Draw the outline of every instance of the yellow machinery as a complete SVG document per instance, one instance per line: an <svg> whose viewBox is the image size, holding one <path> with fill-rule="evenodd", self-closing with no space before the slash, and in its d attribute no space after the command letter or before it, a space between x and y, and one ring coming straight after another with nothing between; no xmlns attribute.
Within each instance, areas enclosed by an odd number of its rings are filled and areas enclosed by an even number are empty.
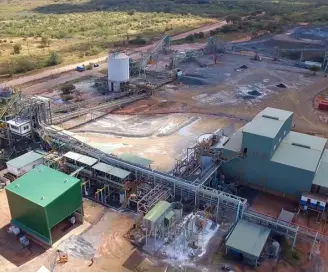
<svg viewBox="0 0 328 273"><path fill-rule="evenodd" d="M59 259L57 263L63 264L67 262L68 262L68 258L67 253L61 252L59 254Z"/></svg>

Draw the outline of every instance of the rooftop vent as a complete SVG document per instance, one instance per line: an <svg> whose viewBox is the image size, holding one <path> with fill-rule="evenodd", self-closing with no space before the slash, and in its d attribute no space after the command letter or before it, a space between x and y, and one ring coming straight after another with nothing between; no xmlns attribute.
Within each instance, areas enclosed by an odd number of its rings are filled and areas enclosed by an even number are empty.
<svg viewBox="0 0 328 273"><path fill-rule="evenodd" d="M275 120L279 120L279 118L277 117L264 114L263 113L262 117L271 119Z"/></svg>
<svg viewBox="0 0 328 273"><path fill-rule="evenodd" d="M46 198L43 196L42 195L41 200L44 200Z"/></svg>
<svg viewBox="0 0 328 273"><path fill-rule="evenodd" d="M311 146L302 144L296 143L293 142L292 145L304 148L311 149Z"/></svg>

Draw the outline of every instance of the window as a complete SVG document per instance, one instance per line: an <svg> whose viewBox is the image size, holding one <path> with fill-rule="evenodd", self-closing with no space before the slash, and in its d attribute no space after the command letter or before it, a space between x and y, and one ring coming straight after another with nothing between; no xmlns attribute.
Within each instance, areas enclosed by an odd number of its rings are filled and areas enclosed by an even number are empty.
<svg viewBox="0 0 328 273"><path fill-rule="evenodd" d="M244 148L243 153L244 156L248 155L247 154L247 148Z"/></svg>
<svg viewBox="0 0 328 273"><path fill-rule="evenodd" d="M23 127L23 130L28 130L29 129L29 125L27 125Z"/></svg>
<svg viewBox="0 0 328 273"><path fill-rule="evenodd" d="M281 140L281 136L279 139L279 143L280 143L282 139Z"/></svg>
<svg viewBox="0 0 328 273"><path fill-rule="evenodd" d="M18 127L14 125L10 125L11 128L15 130L19 130L19 127Z"/></svg>
<svg viewBox="0 0 328 273"><path fill-rule="evenodd" d="M285 135L286 135L287 131L285 129L284 134Z"/></svg>
<svg viewBox="0 0 328 273"><path fill-rule="evenodd" d="M307 200L307 205L309 205L311 201L311 199L309 197Z"/></svg>
<svg viewBox="0 0 328 273"><path fill-rule="evenodd" d="M276 143L274 146L274 151L276 148Z"/></svg>

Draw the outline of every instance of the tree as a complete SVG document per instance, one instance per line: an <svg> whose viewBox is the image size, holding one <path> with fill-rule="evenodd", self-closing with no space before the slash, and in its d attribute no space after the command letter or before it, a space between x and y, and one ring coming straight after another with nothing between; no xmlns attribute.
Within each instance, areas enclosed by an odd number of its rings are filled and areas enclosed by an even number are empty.
<svg viewBox="0 0 328 273"><path fill-rule="evenodd" d="M228 23L234 23L234 24L242 21L242 18L240 16L236 15L230 15L226 17L227 24Z"/></svg>
<svg viewBox="0 0 328 273"><path fill-rule="evenodd" d="M128 10L128 15L133 16L135 14L135 10L130 10L129 12Z"/></svg>
<svg viewBox="0 0 328 273"><path fill-rule="evenodd" d="M75 88L76 87L72 84L64 84L61 88L62 94L64 95L68 95L72 93L72 92Z"/></svg>
<svg viewBox="0 0 328 273"><path fill-rule="evenodd" d="M49 37L43 35L41 38L41 43L42 47L46 47L50 45L50 41Z"/></svg>
<svg viewBox="0 0 328 273"><path fill-rule="evenodd" d="M315 66L311 66L310 70L312 71L315 76L319 70L320 72L321 68L318 66L313 65Z"/></svg>
<svg viewBox="0 0 328 273"><path fill-rule="evenodd" d="M47 65L50 66L52 66L60 64L62 61L61 57L54 51L52 52L51 52L49 57L47 61Z"/></svg>
<svg viewBox="0 0 328 273"><path fill-rule="evenodd" d="M18 43L13 46L14 54L20 54L21 48L22 48L21 44Z"/></svg>

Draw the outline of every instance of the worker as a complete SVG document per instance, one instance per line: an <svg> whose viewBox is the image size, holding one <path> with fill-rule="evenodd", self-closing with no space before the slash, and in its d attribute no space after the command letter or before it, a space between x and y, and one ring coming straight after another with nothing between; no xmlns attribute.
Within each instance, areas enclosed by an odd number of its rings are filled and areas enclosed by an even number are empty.
<svg viewBox="0 0 328 273"><path fill-rule="evenodd" d="M217 56L218 55L214 54L214 64L217 64Z"/></svg>

